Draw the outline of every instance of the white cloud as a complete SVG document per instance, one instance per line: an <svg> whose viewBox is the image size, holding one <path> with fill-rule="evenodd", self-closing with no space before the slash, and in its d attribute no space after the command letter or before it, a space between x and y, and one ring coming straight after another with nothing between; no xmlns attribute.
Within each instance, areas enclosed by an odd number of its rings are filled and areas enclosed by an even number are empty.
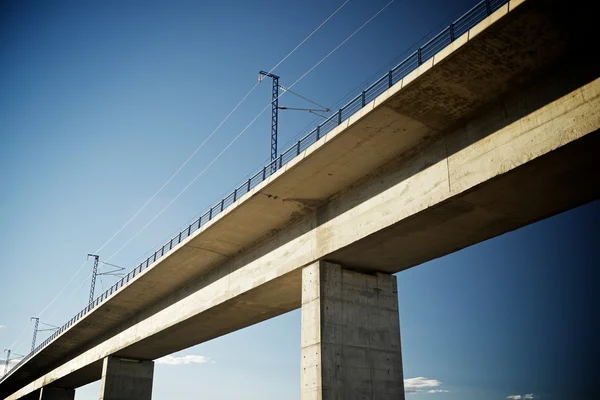
<svg viewBox="0 0 600 400"><path fill-rule="evenodd" d="M5 325L0 325L0 329L4 329L5 327Z"/></svg>
<svg viewBox="0 0 600 400"><path fill-rule="evenodd" d="M529 393L531 394L517 395L519 394L513 395L511 395L507 396L507 399L518 400L525 400L534 399L535 397L533 393Z"/></svg>
<svg viewBox="0 0 600 400"><path fill-rule="evenodd" d="M414 378L409 378L404 380L405 389L420 389L432 387L437 387L441 385L441 382L437 380L424 377L416 377Z"/></svg>
<svg viewBox="0 0 600 400"><path fill-rule="evenodd" d="M158 359L156 361L157 364L170 365L177 365L198 364L212 362L208 357L203 356L199 355L195 355L175 356L168 355Z"/></svg>
<svg viewBox="0 0 600 400"><path fill-rule="evenodd" d="M435 379L430 379L426 377L416 377L414 378L409 378L404 380L405 393L409 394L422 393L424 392L433 394L434 393L445 393L449 390L439 389L433 389L438 387L443 383Z"/></svg>

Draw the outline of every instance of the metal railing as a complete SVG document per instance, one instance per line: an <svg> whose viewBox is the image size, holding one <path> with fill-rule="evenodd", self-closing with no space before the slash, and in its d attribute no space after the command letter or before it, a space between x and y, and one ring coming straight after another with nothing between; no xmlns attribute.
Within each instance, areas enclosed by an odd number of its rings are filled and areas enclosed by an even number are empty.
<svg viewBox="0 0 600 400"><path fill-rule="evenodd" d="M16 369L110 296L126 285L138 275L162 257L197 230L201 228L247 193L305 150L350 117L355 113L417 68L445 47L509 1L510 0L483 0L397 65L322 123L284 152L274 161L266 165L254 175L210 208L200 217L150 256L125 276L89 304L39 345L16 365L11 371ZM7 373L0 381L1 382L11 373Z"/></svg>

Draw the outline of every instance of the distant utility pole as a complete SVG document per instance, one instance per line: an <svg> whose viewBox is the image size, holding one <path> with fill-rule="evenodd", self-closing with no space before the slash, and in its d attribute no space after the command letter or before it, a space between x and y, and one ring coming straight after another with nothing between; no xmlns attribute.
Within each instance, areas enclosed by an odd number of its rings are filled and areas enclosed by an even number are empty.
<svg viewBox="0 0 600 400"><path fill-rule="evenodd" d="M10 349L4 349L4 350L6 354L5 367L3 376L5 376L8 372L9 363L10 359L11 351Z"/></svg>
<svg viewBox="0 0 600 400"><path fill-rule="evenodd" d="M35 320L35 321L32 344L32 352L34 351L36 343L37 335L38 332L51 331L55 331L59 329L59 327L49 324L42 322L40 322L40 318L38 317L31 317L31 320ZM48 328L40 329L38 327L40 323Z"/></svg>
<svg viewBox="0 0 600 400"><path fill-rule="evenodd" d="M102 283L102 276L104 275L121 277L125 274L122 272L126 269L117 265L106 262L100 260L98 255L88 254L88 259L90 257L94 257L94 264L92 273L92 277L88 307L89 311L92 307L92 303L94 300L95 286L97 277L100 277ZM103 264L109 266L114 268L108 271L99 272L99 264Z"/></svg>
<svg viewBox="0 0 600 400"><path fill-rule="evenodd" d="M271 168L272 172L276 171L278 167L276 162L278 155L278 147L277 143L278 137L278 110L285 110L306 111L312 113L320 117L327 118L320 114L321 112L326 113L330 111L330 109L319 104L283 86L279 85L279 81L280 77L269 72L259 71L258 80L260 82L266 77L272 78L272 103L271 126ZM280 87L284 92L288 92L297 96L319 107L319 109L311 108L281 107L280 108L278 100Z"/></svg>
<svg viewBox="0 0 600 400"><path fill-rule="evenodd" d="M93 302L94 298L95 285L96 281L97 273L98 269L99 257L98 255L90 254L88 254L88 260L89 258L90 257L94 257L94 263L92 275L91 286L89 300L88 305L88 309L92 308L91 307L91 303Z"/></svg>
<svg viewBox="0 0 600 400"><path fill-rule="evenodd" d="M264 71L260 71L258 78L259 82L263 80L265 76L266 77L271 77L273 81L272 90L272 104L271 127L271 161L274 162L277 158L278 154L277 143L278 116L279 80L279 76ZM276 170L277 166L272 164L272 169Z"/></svg>
<svg viewBox="0 0 600 400"><path fill-rule="evenodd" d="M4 349L4 351L6 354L5 367L3 376L4 376L8 373L9 365L9 364L11 360L11 354L17 356L17 358L22 357L23 357L23 355L16 353L11 353L11 349Z"/></svg>
<svg viewBox="0 0 600 400"><path fill-rule="evenodd" d="M39 322L39 317L31 317L31 320L35 320L33 335L32 346L31 351L33 352L35 348L37 335Z"/></svg>

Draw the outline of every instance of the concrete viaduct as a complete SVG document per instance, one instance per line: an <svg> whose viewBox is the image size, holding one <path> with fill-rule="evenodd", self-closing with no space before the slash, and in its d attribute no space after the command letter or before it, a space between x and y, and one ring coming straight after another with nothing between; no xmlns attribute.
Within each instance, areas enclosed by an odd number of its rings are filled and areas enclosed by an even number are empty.
<svg viewBox="0 0 600 400"><path fill-rule="evenodd" d="M587 44L594 35L593 11L581 1L578 8L560 1L516 0L508 2L342 123L173 249L168 255L141 273L0 381L0 399L73 399L77 387L102 379L100 400L150 400L152 392L153 360L301 307L302 318L301 351L301 400L404 399L404 394L396 279L395 273L600 198L600 174L594 169L600 149L600 86L597 48Z"/></svg>

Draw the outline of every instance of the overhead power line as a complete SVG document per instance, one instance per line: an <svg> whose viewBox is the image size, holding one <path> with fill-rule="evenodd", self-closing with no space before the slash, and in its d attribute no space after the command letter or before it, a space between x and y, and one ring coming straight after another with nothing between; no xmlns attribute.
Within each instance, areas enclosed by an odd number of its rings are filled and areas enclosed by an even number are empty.
<svg viewBox="0 0 600 400"><path fill-rule="evenodd" d="M121 251L163 213L199 178L219 159L221 155L227 151L243 134L271 105L273 101L270 101L246 126L204 169L195 177L162 209L145 225L114 253L106 260L110 260L117 255ZM361 30L396 0L391 0L376 13L345 39L318 62L293 83L289 87L288 89L293 87L323 62L337 50ZM281 93L277 98L281 97Z"/></svg>
<svg viewBox="0 0 600 400"><path fill-rule="evenodd" d="M98 253L107 245L126 227L157 197L163 190L179 173L204 146L215 134L221 127L231 116L245 101L256 88L260 82L257 82L247 93L208 136L192 153L184 162L150 198L138 209L135 214L122 225L100 248L100 249L95 252ZM351 0L347 0L340 6L316 28L274 66L269 72L273 71L277 68L295 52L347 4Z"/></svg>
<svg viewBox="0 0 600 400"><path fill-rule="evenodd" d="M303 99L308 102L312 103L312 104L317 106L324 110L325 112L329 112L330 110L329 108L318 103L305 97L306 96L301 95L294 91L288 88L281 85L278 86L285 92L288 92L295 95L296 96ZM290 109L292 108L288 107L286 108Z"/></svg>
<svg viewBox="0 0 600 400"><path fill-rule="evenodd" d="M98 254L122 232L164 189L180 172L215 134L221 127L231 116L245 101L256 88L259 83L257 82L242 98L236 105L209 135L192 153L184 162L163 184L112 236L97 250L93 254ZM343 8L348 4L350 0L346 0L336 9L307 36L270 69L270 73L277 68L284 62L318 31ZM49 309L71 284L87 264L87 259L77 270L67 283L44 308L38 315L40 317ZM11 348L21 340L28 329L26 326L11 346Z"/></svg>
<svg viewBox="0 0 600 400"><path fill-rule="evenodd" d="M90 269L89 273L86 275L85 279L81 281L80 285L75 289L71 291L70 295L63 300L60 306L55 308L53 314L52 312L48 318L48 320L53 320L57 313L62 309L65 304L70 304L72 299L78 294L88 281L88 279L92 276L93 272L94 271Z"/></svg>
<svg viewBox="0 0 600 400"><path fill-rule="evenodd" d="M350 90L343 96L338 99L330 108L334 110L346 103L347 103L350 98L355 95L358 90L367 86L376 78L379 78L383 71L387 71L398 63L398 60L400 60L421 44L428 40L435 33L440 31L444 27L448 25L452 20L456 19L456 15L445 19L408 47L370 75L360 83ZM286 148L309 132L309 130L323 117L319 115L319 118L316 118L311 121L286 143L283 147Z"/></svg>
<svg viewBox="0 0 600 400"><path fill-rule="evenodd" d="M74 275L70 279L64 287L54 297L37 315L41 317L56 301L64 292L68 287L72 283L82 270L87 263L87 259L78 269ZM24 335L28 330L29 326L25 326L19 335L11 345L10 348L14 348L21 343L22 339L24 339Z"/></svg>
<svg viewBox="0 0 600 400"><path fill-rule="evenodd" d="M398 60L405 56L432 36L432 34L440 30L443 26L447 26L452 20L456 19L456 16L452 16L443 21L409 46L381 67L371 74L343 96L338 99L330 108L335 109L344 104L353 95L355 95L357 90L366 86L375 78L379 78L382 72L389 69L397 64ZM161 239L145 253L136 258L133 264L138 264L140 260L146 258L153 250L153 248L158 247L175 235L176 233L181 231L202 215L203 211L192 215L185 224L166 235ZM319 115L319 118L314 119L303 128L291 139L287 141L283 148L289 147L308 132L311 127L323 117ZM266 158L259 162L252 170L236 183L236 187L247 180L254 172L257 169L268 163L270 159ZM228 193L225 191L222 197Z"/></svg>

